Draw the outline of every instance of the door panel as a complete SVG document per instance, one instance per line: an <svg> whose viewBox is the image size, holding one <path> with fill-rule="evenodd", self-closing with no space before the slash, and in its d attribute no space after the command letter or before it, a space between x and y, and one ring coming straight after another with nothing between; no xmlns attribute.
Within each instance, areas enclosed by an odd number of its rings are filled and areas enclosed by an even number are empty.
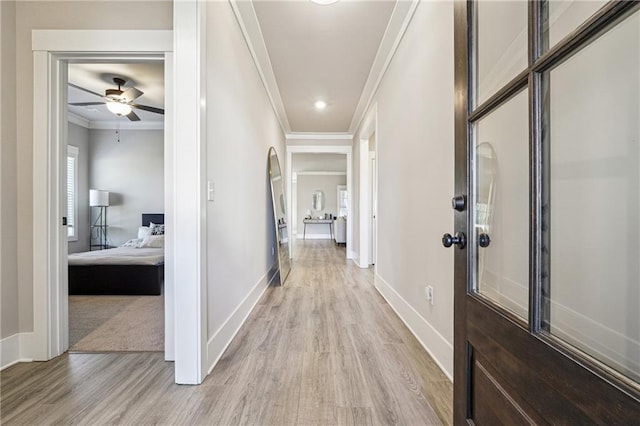
<svg viewBox="0 0 640 426"><path fill-rule="evenodd" d="M550 283L548 328L551 333L594 357L635 381L640 382L640 115L640 12L636 12L601 37L561 64L544 75L549 81L550 219Z"/></svg>
<svg viewBox="0 0 640 426"><path fill-rule="evenodd" d="M528 318L528 232L529 197L528 148L528 99L526 90L521 92L475 123L474 185L473 203L475 239L485 238L483 246L477 249L475 289L486 297L521 317L526 322Z"/></svg>
<svg viewBox="0 0 640 426"><path fill-rule="evenodd" d="M476 63L477 67L476 79L477 85L476 97L478 105L485 101L502 86L515 77L527 67L527 6L525 1L482 1L476 3L476 17L477 59Z"/></svg>
<svg viewBox="0 0 640 426"><path fill-rule="evenodd" d="M483 359L473 358L472 373L473 378L471 391L472 399L471 403L474 420L480 424L498 424L521 425L542 424L543 419L537 422L530 418L526 413L527 409L522 408L511 396L509 390L503 388L500 384L503 380L490 372L490 368L486 367Z"/></svg>
<svg viewBox="0 0 640 426"><path fill-rule="evenodd" d="M560 1L548 1L549 31L548 29L549 47L552 47L605 5L607 0L591 0L587 1L581 0L564 0Z"/></svg>
<svg viewBox="0 0 640 426"><path fill-rule="evenodd" d="M480 360L488 371L493 372L495 381L507 391L510 398L527 412L528 417L534 418L536 423L545 422L565 424L592 424L598 419L602 422L606 419L608 424L633 424L640 412L637 399L615 388L592 372L588 371L573 358L560 351L555 349L542 340L534 337L526 330L520 327L485 304L474 300L469 300L467 306L469 318L473 319L469 326L468 340L473 348L472 360ZM474 406L472 410L472 416L478 408ZM476 382L472 372L472 383Z"/></svg>
<svg viewBox="0 0 640 426"><path fill-rule="evenodd" d="M454 236L442 240L455 251L454 382L454 420L456 424L596 424L619 425L636 424L640 416L640 383L626 370L615 371L598 353L557 334L558 313L550 298L562 294L571 306L592 306L583 302L599 298L596 311L583 311L584 327L581 337L593 332L591 318L607 310L606 320L618 318L634 341L639 309L640 241L640 78L640 25L627 27L640 8L640 3L611 1L598 10L577 6L559 19L551 41L548 1L527 2L526 45L516 41L523 37L513 37L508 50L516 58L527 57L523 72L513 68L506 79L483 74L482 56L504 58L504 43L495 43L496 53L483 39L482 25L505 26L494 31L518 28L507 13L483 14L482 10L501 7L521 16L523 11L514 5L460 0L455 3L456 117ZM517 310L511 303L504 279L519 283ZM617 253L615 262L604 262L600 242L608 234L609 252ZM522 103L515 116L495 120L517 100ZM582 179L592 186L573 194L566 188L574 188ZM598 285L588 292L580 286L591 278ZM567 161L559 167L554 163L565 148ZM480 80L492 77L501 83L490 87ZM594 158L589 152L625 153ZM498 291L489 291L492 268ZM606 269L613 266L606 274L588 273L595 268ZM609 199L615 191L623 191L622 200ZM598 229L573 229L584 222ZM619 238L605 231L618 225ZM587 56L592 64L571 65ZM610 88L603 90L594 81L594 76ZM572 258L568 273L558 274ZM627 166L631 177L619 178ZM633 360L633 348L625 354ZM606 290L617 291L614 298Z"/></svg>

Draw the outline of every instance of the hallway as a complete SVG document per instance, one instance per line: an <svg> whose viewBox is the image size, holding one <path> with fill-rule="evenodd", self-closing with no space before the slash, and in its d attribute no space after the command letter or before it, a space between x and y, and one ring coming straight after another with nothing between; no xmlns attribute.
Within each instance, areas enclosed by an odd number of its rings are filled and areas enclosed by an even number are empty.
<svg viewBox="0 0 640 426"><path fill-rule="evenodd" d="M2 371L1 424L104 423L222 424L227 425L247 424L300 425L402 424L407 425L450 424L452 420L452 385L374 288L372 271L361 269L345 259L344 249L324 240L297 242L293 267L286 286L269 288L213 371L201 386L181 386L173 384L173 364L162 362L162 354L66 354L47 363L19 364Z"/></svg>

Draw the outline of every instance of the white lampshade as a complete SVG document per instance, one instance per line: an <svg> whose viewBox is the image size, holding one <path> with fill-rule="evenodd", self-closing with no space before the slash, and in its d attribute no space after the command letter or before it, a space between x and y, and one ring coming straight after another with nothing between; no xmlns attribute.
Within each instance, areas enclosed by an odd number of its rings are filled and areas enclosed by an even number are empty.
<svg viewBox="0 0 640 426"><path fill-rule="evenodd" d="M89 196L89 202L91 207L98 206L109 206L109 192L104 190L99 190L91 189Z"/></svg>
<svg viewBox="0 0 640 426"><path fill-rule="evenodd" d="M107 108L113 113L119 116L126 115L128 115L132 110L131 106L125 103L123 103L115 101L111 101L106 103Z"/></svg>

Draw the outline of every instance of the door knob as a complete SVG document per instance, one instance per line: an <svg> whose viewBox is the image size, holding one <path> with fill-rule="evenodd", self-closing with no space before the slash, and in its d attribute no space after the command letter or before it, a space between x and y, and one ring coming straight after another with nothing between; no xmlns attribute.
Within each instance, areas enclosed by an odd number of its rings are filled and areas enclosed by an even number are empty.
<svg viewBox="0 0 640 426"><path fill-rule="evenodd" d="M463 249L466 245L466 238L465 234L461 232L457 232L454 237L450 235L452 234L447 233L443 235L442 239L442 243L444 247L448 248L455 244L459 249Z"/></svg>
<svg viewBox="0 0 640 426"><path fill-rule="evenodd" d="M489 235L484 233L483 233L478 236L478 243L480 247L485 248L489 246L491 241Z"/></svg>

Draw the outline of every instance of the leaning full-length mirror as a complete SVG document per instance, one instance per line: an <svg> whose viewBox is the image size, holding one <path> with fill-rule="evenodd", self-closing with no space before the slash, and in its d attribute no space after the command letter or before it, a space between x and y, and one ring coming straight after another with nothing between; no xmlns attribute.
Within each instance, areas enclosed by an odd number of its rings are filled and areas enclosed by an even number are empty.
<svg viewBox="0 0 640 426"><path fill-rule="evenodd" d="M275 224L280 280L281 285L284 283L290 271L291 267L289 252L289 241L285 205L286 207L283 178L277 154L272 146L269 151L269 169Z"/></svg>

